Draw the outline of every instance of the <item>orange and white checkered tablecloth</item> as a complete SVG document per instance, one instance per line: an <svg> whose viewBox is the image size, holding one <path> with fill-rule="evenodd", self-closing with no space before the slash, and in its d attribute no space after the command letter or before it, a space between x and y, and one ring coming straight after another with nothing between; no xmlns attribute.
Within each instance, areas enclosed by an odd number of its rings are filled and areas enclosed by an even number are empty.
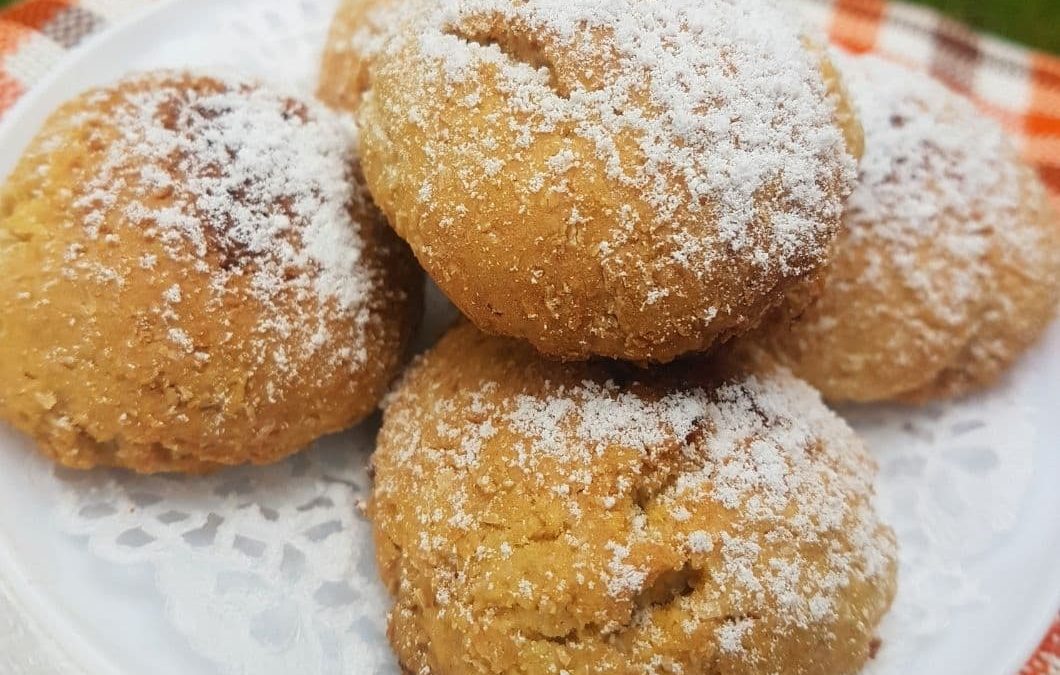
<svg viewBox="0 0 1060 675"><path fill-rule="evenodd" d="M926 70L976 100L985 112L1001 121L1019 143L1024 157L1034 166L1060 205L1060 58L976 32L933 11L903 3L880 0L788 0L797 4L811 21L826 32L832 42L855 52L875 52ZM0 117L59 60L67 49L150 0L28 0L0 12ZM1060 619L1056 620L1037 651L1018 675L1060 675Z"/></svg>
<svg viewBox="0 0 1060 675"><path fill-rule="evenodd" d="M1036 167L1055 199L1060 200L1060 58L990 36L977 33L966 26L922 7L881 0L790 0L797 4L812 21L825 31L832 42L854 52L874 52L928 71L954 88L972 97L986 113L1000 120L1018 142L1025 158Z"/></svg>

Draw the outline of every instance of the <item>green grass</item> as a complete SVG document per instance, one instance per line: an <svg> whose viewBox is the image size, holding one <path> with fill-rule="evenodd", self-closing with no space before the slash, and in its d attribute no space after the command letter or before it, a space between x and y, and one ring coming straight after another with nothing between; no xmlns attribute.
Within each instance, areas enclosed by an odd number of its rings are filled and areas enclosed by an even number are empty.
<svg viewBox="0 0 1060 675"><path fill-rule="evenodd" d="M1060 54L1060 0L918 0L919 4L929 5L946 12L952 16L981 30L995 33L1032 47Z"/></svg>
<svg viewBox="0 0 1060 675"><path fill-rule="evenodd" d="M920 3L938 8L978 29L995 33L1030 46L1060 54L1060 0L915 0ZM0 0L0 7L10 4L18 0Z"/></svg>

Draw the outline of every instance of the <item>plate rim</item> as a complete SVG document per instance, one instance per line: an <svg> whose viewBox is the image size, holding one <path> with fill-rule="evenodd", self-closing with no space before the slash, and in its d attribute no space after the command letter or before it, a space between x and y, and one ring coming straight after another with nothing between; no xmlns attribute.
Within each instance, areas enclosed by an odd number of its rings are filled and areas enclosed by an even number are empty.
<svg viewBox="0 0 1060 675"><path fill-rule="evenodd" d="M16 611L23 611L30 628L45 644L56 649L70 665L80 672L95 675L129 675L77 631L69 619L35 587L21 566L16 563L10 533L0 528L0 600L9 597ZM67 51L51 65L47 73L27 90L0 120L0 139L13 135L26 111L36 105L67 72L79 62L117 37L136 30L141 24L181 5L195 4L195 0L155 0L91 35L76 47ZM1050 574L1042 576L1043 597L1051 597L1053 609L1039 618L1027 618L1024 624L1037 626L1037 631L1024 638L1014 636L1011 645L1009 673L1018 673L1035 653L1043 638L1057 617L1057 611L1060 607L1060 564L1050 567ZM1054 442L1046 438L1039 442L1038 449L1048 451ZM1028 607L1029 615L1034 607Z"/></svg>
<svg viewBox="0 0 1060 675"><path fill-rule="evenodd" d="M67 617L37 589L13 554L17 547L6 530L0 528L0 600L6 603L28 633L33 636L48 653L36 654L43 664L62 667L64 673L78 672L87 675L127 675L98 647L85 638ZM49 68L45 75L33 83L4 114L0 122L0 139L14 135L26 110L33 107L67 71L88 55L101 48L116 36L136 29L138 25L188 0L157 0L132 11L99 31L86 36L79 44L65 51ZM0 180L7 180L6 171Z"/></svg>

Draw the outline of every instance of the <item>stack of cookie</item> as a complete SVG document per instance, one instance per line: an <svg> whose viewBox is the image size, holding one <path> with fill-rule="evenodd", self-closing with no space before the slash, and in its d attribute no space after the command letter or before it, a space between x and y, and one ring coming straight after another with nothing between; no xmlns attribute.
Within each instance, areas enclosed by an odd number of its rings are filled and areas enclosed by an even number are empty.
<svg viewBox="0 0 1060 675"><path fill-rule="evenodd" d="M872 509L875 466L860 439L823 401L920 401L962 395L992 384L1050 323L1060 295L1060 229L1041 186L999 130L943 85L891 63L830 53L774 0L344 0L333 22L318 94L330 107L228 75L150 72L80 95L49 118L0 194L0 416L35 438L43 452L68 467L195 472L277 460L370 415L403 367L422 309L420 266L466 317L407 369L385 401L371 510L381 574L395 601L388 634L404 670L417 674L494 673L854 673L871 658L896 586L896 539Z"/></svg>
<svg viewBox="0 0 1060 675"><path fill-rule="evenodd" d="M558 3L541 0L349 0L338 10L324 61L319 96L358 118L366 180L376 202L434 281L467 318L409 369L388 402L378 447L372 514L381 573L395 600L389 637L406 671L421 673L852 673L875 652L874 635L895 591L895 542L871 508L874 465L854 432L824 405L814 385L833 401L930 400L987 386L1043 331L1057 304L1060 234L1040 185L995 126L935 81L886 62L829 54L770 1L640 0Z"/></svg>

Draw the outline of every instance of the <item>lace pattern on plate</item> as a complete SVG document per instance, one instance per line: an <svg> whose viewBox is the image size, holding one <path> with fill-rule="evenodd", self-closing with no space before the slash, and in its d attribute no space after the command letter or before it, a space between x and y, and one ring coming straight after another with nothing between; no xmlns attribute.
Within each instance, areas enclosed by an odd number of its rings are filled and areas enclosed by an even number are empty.
<svg viewBox="0 0 1060 675"><path fill-rule="evenodd" d="M206 478L142 477L112 473L78 473L56 469L52 478L63 483L58 511L64 530L88 537L91 551L117 564L150 563L173 623L197 651L228 673L284 673L397 672L385 641L386 594L376 578L369 525L359 511L370 484L366 468L376 427L369 423L350 433L327 439L308 452L271 467L237 469ZM962 568L1013 525L1031 473L1035 435L1012 391L1005 389L976 400L922 409L857 408L842 411L868 442L880 464L878 507L899 535L900 559L899 596L882 629L884 646L870 673L903 673L920 646L939 634L958 609L986 600Z"/></svg>
<svg viewBox="0 0 1060 675"><path fill-rule="evenodd" d="M1036 433L1013 385L1009 386L963 402L939 404L919 409L896 407L853 407L839 410L866 441L880 465L877 503L882 519L895 529L899 545L899 585L896 600L880 631L884 644L877 660L866 671L874 675L908 672L916 652L946 628L954 611L988 600L964 570L966 563L985 551L1014 525L1031 477Z"/></svg>
<svg viewBox="0 0 1060 675"><path fill-rule="evenodd" d="M64 529L87 537L93 554L121 564L150 563L171 620L197 652L220 666L225 673L313 673L384 672L391 661L385 638L386 591L376 581L370 526L359 510L369 484L366 467L377 425L371 422L354 431L322 441L316 447L281 464L260 468L240 468L204 478L142 477L116 473L79 473L55 469L65 497L59 511Z"/></svg>
<svg viewBox="0 0 1060 675"><path fill-rule="evenodd" d="M81 474L58 470L40 478L62 496L55 508L63 531L85 537L93 554L118 564L147 564L152 569L172 626L224 674L398 672L385 641L386 595L375 575L369 526L357 507L368 493L367 463L376 428L370 423L350 433L327 439L311 450L274 467L234 470L206 478L139 477L118 473ZM979 399L923 409L853 408L842 411L866 438L880 462L879 507L900 538L901 564L898 599L882 630L885 645L871 671L875 673L904 673L916 649L944 629L955 611L984 599L963 567L1012 526L1031 474L1035 440L1016 387L1009 386ZM310 90L334 0L236 1L218 8L199 33L180 43L178 53L154 55L161 62L228 66ZM8 628L0 603L0 655L8 635L22 634ZM431 313L447 315L436 296Z"/></svg>

